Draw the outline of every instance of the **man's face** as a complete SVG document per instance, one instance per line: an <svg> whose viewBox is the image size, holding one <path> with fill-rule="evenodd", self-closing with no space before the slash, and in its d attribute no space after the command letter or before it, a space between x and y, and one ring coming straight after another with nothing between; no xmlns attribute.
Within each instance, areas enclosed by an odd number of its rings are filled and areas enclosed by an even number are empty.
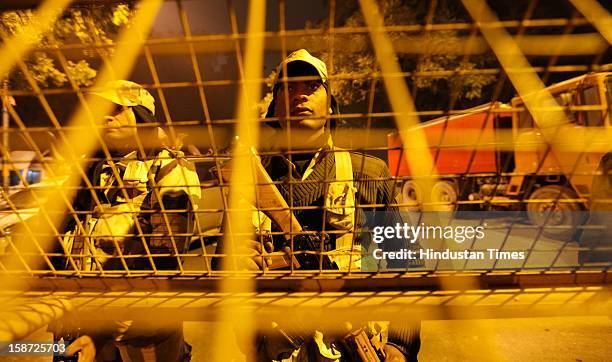
<svg viewBox="0 0 612 362"><path fill-rule="evenodd" d="M102 136L108 147L115 149L120 148L125 148L129 145L136 149L136 133L137 131L135 127L136 123L136 116L131 108L113 104L113 108L109 116L104 117L102 121L104 128L102 131Z"/></svg>
<svg viewBox="0 0 612 362"><path fill-rule="evenodd" d="M287 108L291 117L298 117L289 120L291 128L297 128L315 130L321 129L325 126L328 109L327 91L320 80L305 80L301 81L289 81L287 84L287 94L285 91L285 84L280 84L275 99L275 116L281 119L280 125L284 128L287 126L287 122L282 120L287 119ZM285 105L288 100L288 107Z"/></svg>

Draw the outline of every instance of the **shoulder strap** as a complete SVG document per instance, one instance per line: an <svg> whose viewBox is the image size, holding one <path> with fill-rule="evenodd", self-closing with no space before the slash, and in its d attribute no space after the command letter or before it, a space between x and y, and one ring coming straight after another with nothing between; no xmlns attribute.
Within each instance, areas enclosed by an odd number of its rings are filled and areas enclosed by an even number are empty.
<svg viewBox="0 0 612 362"><path fill-rule="evenodd" d="M349 152L336 147L334 147L335 169L335 180L329 183L326 197L329 202L326 206L334 208L331 211L343 220L338 224L347 228L347 231L352 231L355 221L355 189L353 181L353 176L351 156ZM336 243L338 246L338 241L345 236L348 238L353 236L350 232L342 237L337 238ZM350 246L350 240L347 240Z"/></svg>
<svg viewBox="0 0 612 362"><path fill-rule="evenodd" d="M328 217L338 218L334 224L344 227L347 232L336 237L335 251L330 257L336 264L340 270L345 271L350 270L350 263L355 271L361 269L361 250L359 246L353 245L355 221L356 188L354 186L352 162L350 152L334 147L335 167L335 181L329 183L328 193L325 197L329 200L343 200L339 210L334 213L328 212ZM329 219L327 223L332 223Z"/></svg>
<svg viewBox="0 0 612 362"><path fill-rule="evenodd" d="M353 177L352 164L351 157L349 152L336 147L334 147L335 166L336 180L349 182L352 187L353 181Z"/></svg>

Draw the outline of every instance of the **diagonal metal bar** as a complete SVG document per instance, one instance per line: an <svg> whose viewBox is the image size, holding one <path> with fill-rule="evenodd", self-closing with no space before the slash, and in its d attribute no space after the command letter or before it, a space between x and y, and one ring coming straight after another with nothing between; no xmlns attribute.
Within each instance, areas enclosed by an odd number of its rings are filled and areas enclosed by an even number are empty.
<svg viewBox="0 0 612 362"><path fill-rule="evenodd" d="M419 119L414 115L415 109L413 101L403 77L393 76L402 72L398 63L390 40L383 29L383 20L375 2L371 0L360 0L362 11L368 27L378 62L380 66L387 95L394 111L401 113L395 119L403 145L411 145L412 151L404 150L411 173L417 177L424 195L424 203L429 203L431 190L436 174L435 168L423 130L415 128L419 123Z"/></svg>
<svg viewBox="0 0 612 362"><path fill-rule="evenodd" d="M95 126L95 121L108 112L105 103L93 97L88 100L88 104L81 104L69 123L70 125L96 129L96 132L76 132L60 148L60 154L68 156L67 163L72 164L80 164L84 161L79 158L81 154L87 154L93 149L96 139L99 135ZM123 31L120 36L121 41L112 61L116 66L121 65L121 75L126 76L133 65L135 57L139 49L137 36L133 32L133 28L127 31ZM141 2L141 5L134 18L141 21L135 23L145 32L149 29L157 10L162 2L157 0L146 0ZM102 71L97 80L96 84L97 88L111 79L111 71L106 67ZM75 174L67 181L67 185L76 185L79 181L79 175ZM62 221L59 213L51 218L52 224L57 225ZM49 201L50 203L60 204L59 199L55 200L52 196ZM70 191L75 191L68 188L67 193L70 200L73 196ZM45 233L48 228L44 228L40 231ZM45 249L46 243L42 242L42 248ZM55 235L49 231L48 235ZM60 196L55 194L55 198Z"/></svg>
<svg viewBox="0 0 612 362"><path fill-rule="evenodd" d="M612 17L606 9L601 4L594 0L570 0L574 7L580 11L596 28L607 41L609 45L612 44Z"/></svg>

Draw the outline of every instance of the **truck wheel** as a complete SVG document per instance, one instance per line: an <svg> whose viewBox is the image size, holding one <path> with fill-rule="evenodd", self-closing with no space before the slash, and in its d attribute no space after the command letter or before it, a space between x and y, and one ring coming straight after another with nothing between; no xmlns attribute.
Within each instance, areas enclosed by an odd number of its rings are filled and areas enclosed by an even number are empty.
<svg viewBox="0 0 612 362"><path fill-rule="evenodd" d="M593 226L594 228L584 228L579 239L579 243L581 247L579 253L579 261L580 265L595 263L608 263L612 258L612 250L610 250L612 231L612 190L612 157L609 155L602 160L597 170L599 174L594 177L590 194L590 207L588 220L584 226Z"/></svg>
<svg viewBox="0 0 612 362"><path fill-rule="evenodd" d="M455 210L456 205L458 197L458 193L453 182L447 181L438 181L432 186L431 197L431 202L437 204L433 207L437 211L451 212Z"/></svg>
<svg viewBox="0 0 612 362"><path fill-rule="evenodd" d="M422 206L422 202L423 196L421 187L413 180L407 180L402 187L402 204L412 204L410 205L405 205L400 208L404 209L404 210L413 212L420 211Z"/></svg>
<svg viewBox="0 0 612 362"><path fill-rule="evenodd" d="M597 171L601 171L601 175L597 175L594 177L591 191L591 211L612 211L612 203L610 203L608 199L612 199L612 157L608 156L602 162Z"/></svg>
<svg viewBox="0 0 612 362"><path fill-rule="evenodd" d="M574 199L578 198L574 191L566 187L555 185L549 185L540 188L533 192L529 198L527 206L528 218L533 225L540 226L544 226L542 234L551 238L562 241L570 241L576 232L576 227L584 222L580 204L577 202L563 202L558 200ZM562 228L554 228L554 226L565 226ZM547 201L536 202L539 200L553 200Z"/></svg>

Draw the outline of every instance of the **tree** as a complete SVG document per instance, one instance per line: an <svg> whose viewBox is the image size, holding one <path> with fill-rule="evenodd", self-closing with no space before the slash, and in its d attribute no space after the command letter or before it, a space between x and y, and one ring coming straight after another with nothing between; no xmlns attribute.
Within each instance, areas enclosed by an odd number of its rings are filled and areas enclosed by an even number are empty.
<svg viewBox="0 0 612 362"><path fill-rule="evenodd" d="M129 5L121 4L117 5L103 5L69 8L57 22L52 29L43 36L32 40L41 48L51 49L69 43L77 43L92 44L96 43L111 44L122 27L129 26L133 11ZM28 69L40 87L44 88L64 86L68 81L68 75L72 78L78 86L90 86L97 74L97 70L85 59L81 59L77 61L68 60L66 68L58 67L57 60L52 51L36 50L24 60ZM28 27L32 23L34 15L32 10L5 11L0 16L0 27L5 35L11 35L28 31ZM8 79L12 88L23 89L30 89L22 74L15 69L9 75ZM84 58L90 57L90 51L86 50L82 52ZM113 48L108 48L107 52L111 53Z"/></svg>
<svg viewBox="0 0 612 362"><path fill-rule="evenodd" d="M455 108L463 106L467 107L486 102L489 95L484 89L495 81L495 76L470 71L482 68L494 60L489 55L472 55L468 57L455 53L449 53L448 49L457 48L461 43L460 33L455 30L425 32L417 46L421 47L418 55L398 52L397 59L403 71L419 74L430 73L426 76L408 77L408 83L419 91L415 100L418 110L443 110L448 108L451 99L455 100ZM333 75L342 75L342 79L338 79L332 82L331 87L338 102L345 107L366 102L371 84L371 75L378 70L376 57L368 33L352 33L347 35L341 34L334 35L334 50L332 59L327 45L329 40L327 35L312 36L302 42L312 50L313 55L320 57L329 65L333 62ZM428 12L429 2L414 0L381 0L377 2L386 26L423 24ZM364 27L366 24L357 2L343 2L337 2L335 27ZM468 15L451 3L440 0L436 9L434 19L434 23L470 22ZM388 36L395 42L402 41L410 41L416 37L404 32L389 32ZM328 20L311 23L310 28L326 31L328 27ZM378 81L376 93L380 93L382 83ZM441 71L452 71L454 75L440 74ZM378 108L384 108L378 98Z"/></svg>

